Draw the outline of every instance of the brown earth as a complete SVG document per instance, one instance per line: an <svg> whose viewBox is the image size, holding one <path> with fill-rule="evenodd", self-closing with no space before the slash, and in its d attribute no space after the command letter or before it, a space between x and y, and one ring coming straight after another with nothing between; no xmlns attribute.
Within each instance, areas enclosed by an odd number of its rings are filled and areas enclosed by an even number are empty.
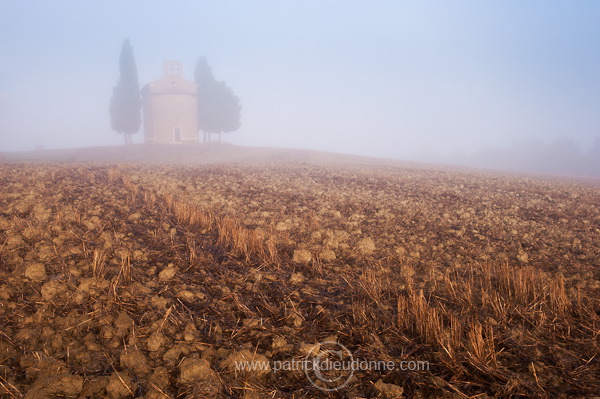
<svg viewBox="0 0 600 399"><path fill-rule="evenodd" d="M600 391L599 331L600 325L600 186L595 182L500 174L305 151L257 149L217 145L185 147L140 146L4 154L0 174L0 396L13 398L78 397L308 398L417 397L591 397ZM324 341L341 343L359 361L428 362L429 370L358 370L340 390L334 382L300 370L273 370L275 362L301 361ZM242 370L235 367L245 361L269 365L268 369Z"/></svg>

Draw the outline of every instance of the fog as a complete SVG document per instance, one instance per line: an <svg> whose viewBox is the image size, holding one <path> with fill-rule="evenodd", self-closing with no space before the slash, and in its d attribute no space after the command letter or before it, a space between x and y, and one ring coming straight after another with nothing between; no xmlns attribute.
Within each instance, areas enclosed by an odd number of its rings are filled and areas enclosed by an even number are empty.
<svg viewBox="0 0 600 399"><path fill-rule="evenodd" d="M162 62L171 58L183 62L184 76L192 81L195 62L205 55L217 79L226 81L242 103L242 128L224 136L226 142L240 145L303 148L394 158L585 175L597 169L592 153L599 153L600 113L600 2L587 1L360 1L344 0L195 1L59 2L27 1L0 3L0 151L32 150L37 144L49 148L120 145L124 139L110 129L108 103L118 76L118 57L123 39L129 38L134 51L141 86L162 76ZM133 136L135 144L143 141L142 130Z"/></svg>

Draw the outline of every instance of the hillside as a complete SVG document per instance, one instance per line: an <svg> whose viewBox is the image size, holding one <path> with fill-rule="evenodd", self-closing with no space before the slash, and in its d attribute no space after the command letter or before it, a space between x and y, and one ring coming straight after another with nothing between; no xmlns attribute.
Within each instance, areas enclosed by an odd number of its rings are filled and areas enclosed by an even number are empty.
<svg viewBox="0 0 600 399"><path fill-rule="evenodd" d="M6 152L0 154L5 161L14 162L96 162L119 163L127 162L138 163L186 164L190 165L215 163L282 162L342 163L346 162L375 163L382 162L375 158L371 158L309 150L302 150L278 148L247 147L228 144L212 143L203 145L142 145L90 147L71 149L54 149L34 151Z"/></svg>
<svg viewBox="0 0 600 399"><path fill-rule="evenodd" d="M152 398L319 398L590 397L600 392L600 269L600 186L588 182L488 173L308 151L260 149L218 145L191 147L121 147L5 154L0 170L0 395L5 397ZM326 368L336 361L358 367Z"/></svg>

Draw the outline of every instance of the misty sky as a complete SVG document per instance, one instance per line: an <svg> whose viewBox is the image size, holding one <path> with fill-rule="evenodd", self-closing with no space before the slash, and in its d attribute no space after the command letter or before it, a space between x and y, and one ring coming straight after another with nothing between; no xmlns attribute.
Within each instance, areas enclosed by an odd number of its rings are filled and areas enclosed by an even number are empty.
<svg viewBox="0 0 600 399"><path fill-rule="evenodd" d="M163 60L182 60L186 77L191 80L197 57L206 56L217 79L226 81L243 104L241 129L226 136L228 142L239 144L305 148L413 159L427 155L477 151L481 147L506 145L515 140L572 138L586 148L600 133L600 1L476 1L324 0L215 1L4 1L0 5L0 150L30 150L38 143L48 148L122 144L122 137L110 129L108 103L118 76L118 58L123 38L129 38L133 47L141 85L161 77ZM142 143L141 131L133 139Z"/></svg>

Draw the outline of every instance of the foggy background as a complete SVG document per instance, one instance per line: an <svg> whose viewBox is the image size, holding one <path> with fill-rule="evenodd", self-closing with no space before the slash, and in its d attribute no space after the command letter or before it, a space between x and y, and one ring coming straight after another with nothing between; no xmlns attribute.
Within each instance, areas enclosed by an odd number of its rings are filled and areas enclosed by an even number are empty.
<svg viewBox="0 0 600 399"><path fill-rule="evenodd" d="M191 81L197 58L205 55L217 79L226 81L242 103L242 128L223 137L226 142L242 145L305 148L404 159L574 174L600 173L600 45L600 1L396 1L308 0L222 1L25 1L0 3L0 151L32 150L35 145L58 148L123 144L123 137L110 129L108 104L118 77L118 58L123 40L129 37L137 64L140 86L162 77L163 60L174 59L183 63L185 77ZM134 144L143 142L142 130L133 136Z"/></svg>

